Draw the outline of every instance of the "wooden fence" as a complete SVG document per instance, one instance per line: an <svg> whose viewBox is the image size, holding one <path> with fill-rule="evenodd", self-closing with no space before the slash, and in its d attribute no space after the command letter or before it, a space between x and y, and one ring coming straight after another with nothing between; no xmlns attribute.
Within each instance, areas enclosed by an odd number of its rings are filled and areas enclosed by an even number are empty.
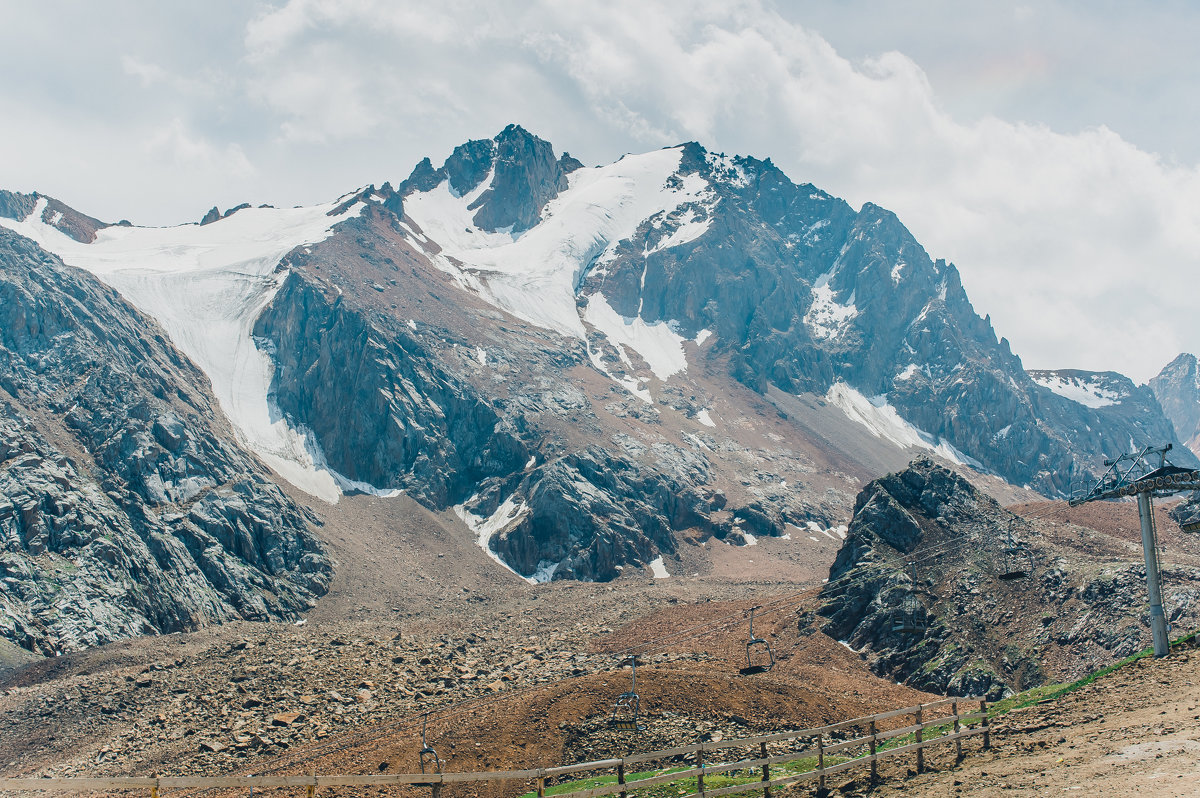
<svg viewBox="0 0 1200 798"><path fill-rule="evenodd" d="M616 772L617 782L558 794L554 798L597 798L617 794L622 798L639 789L695 778L698 789L692 795L707 798L761 790L765 798L771 798L771 788L813 781L823 793L829 775L868 765L872 781L877 779L877 763L885 758L914 753L918 773L925 770L924 751L930 746L954 743L956 763L963 759L962 739L981 734L984 748L991 747L985 701L972 698L949 698L817 728L696 744L623 757L556 767L513 771L425 774L223 776L211 777L174 776L90 778L0 778L0 791L48 791L80 793L117 790L146 790L155 798L164 790L231 788L306 788L309 797L318 789L330 787L378 787L412 785L431 788L434 798L440 798L443 785L503 781L523 781L535 784L537 796L544 797L548 783L588 771ZM632 766L693 757L692 767L630 781L625 779ZM761 779L709 790L705 786L706 776L759 768ZM815 769L771 777L772 766L815 757ZM713 754L740 748L757 750L758 757L711 762ZM913 724L880 733L879 722L904 715L912 715ZM768 745L808 741L807 747L769 756ZM887 741L912 734L913 742L887 747ZM959 705L978 705L978 711L961 714ZM846 729L863 729L866 733L846 739ZM932 712L949 706L948 715L930 717ZM827 765L826 758L836 754L840 761ZM932 729L941 733L926 739L925 732Z"/></svg>

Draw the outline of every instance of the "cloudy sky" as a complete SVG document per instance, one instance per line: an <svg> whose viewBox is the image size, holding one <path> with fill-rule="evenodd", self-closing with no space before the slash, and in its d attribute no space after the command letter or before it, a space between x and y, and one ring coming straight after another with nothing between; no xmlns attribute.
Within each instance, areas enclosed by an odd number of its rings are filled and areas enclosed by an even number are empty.
<svg viewBox="0 0 1200 798"><path fill-rule="evenodd" d="M1200 5L1188 2L974 2L954 0L671 3L651 0L405 3L394 0L298 0L274 3L222 0L185 4L145 1L76 2L0 4L0 188L48 193L102 219L166 225L196 220L214 203L224 209L243 201L289 205L323 202L359 185L402 179L424 154L440 162L458 142L492 135L514 120L591 165L692 139L715 151L770 157L798 182L810 181L858 206L869 200L894 210L932 254L955 262L979 313L986 313L1030 368L1116 369L1144 382L1180 351L1200 350L1197 280L1200 275Z"/></svg>

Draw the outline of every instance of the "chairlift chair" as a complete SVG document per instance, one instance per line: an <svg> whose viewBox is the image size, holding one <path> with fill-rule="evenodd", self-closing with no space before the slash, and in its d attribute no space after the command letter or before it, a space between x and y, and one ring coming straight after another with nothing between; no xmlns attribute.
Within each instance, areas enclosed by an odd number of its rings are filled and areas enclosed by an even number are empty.
<svg viewBox="0 0 1200 798"><path fill-rule="evenodd" d="M899 608L895 610L893 614L892 631L907 634L924 634L927 630L928 626L924 607L916 596L910 593L903 600Z"/></svg>
<svg viewBox="0 0 1200 798"><path fill-rule="evenodd" d="M1006 545L1001 554L999 570L996 576L1004 582L1027 577L1033 572L1033 552L1026 543L1018 540L1011 524L1007 530Z"/></svg>
<svg viewBox="0 0 1200 798"><path fill-rule="evenodd" d="M893 611L892 622L892 631L904 634L924 634L928 627L926 612L924 606L913 592L908 592L898 608ZM908 565L910 578L915 590L916 584L915 563L909 562Z"/></svg>
<svg viewBox="0 0 1200 798"><path fill-rule="evenodd" d="M1033 565L1032 551L1026 546L1021 544L1004 548L1002 556L1000 570L996 577L1004 582L1027 577L1032 573Z"/></svg>
<svg viewBox="0 0 1200 798"><path fill-rule="evenodd" d="M763 608L759 605L749 609L750 617L749 639L746 645L746 667L741 669L740 673L746 675L766 672L771 670L775 663L773 651L768 641L762 638L755 637L753 627L754 613Z"/></svg>
<svg viewBox="0 0 1200 798"><path fill-rule="evenodd" d="M442 763L436 751L428 743L426 737L426 730L428 713L423 714L422 729L422 747L419 753L419 762L422 775L427 772L427 767L431 768L430 772L440 774L442 771Z"/></svg>
<svg viewBox="0 0 1200 798"><path fill-rule="evenodd" d="M646 728L640 721L640 698L636 691L636 656L631 656L631 663L632 673L630 690L618 696L614 703L609 723L609 728L620 731L639 732Z"/></svg>

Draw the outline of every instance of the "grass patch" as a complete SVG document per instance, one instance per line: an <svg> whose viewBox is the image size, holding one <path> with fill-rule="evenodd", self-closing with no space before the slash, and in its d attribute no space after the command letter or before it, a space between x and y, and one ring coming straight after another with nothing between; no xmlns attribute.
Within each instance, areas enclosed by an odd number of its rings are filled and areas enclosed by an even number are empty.
<svg viewBox="0 0 1200 798"><path fill-rule="evenodd" d="M679 780L628 791L642 798L675 798L696 793L698 788L697 777L693 775ZM730 786L761 782L761 770L756 767L704 775L705 791ZM559 795L617 783L617 775L608 774L565 782L547 787L544 793L548 796ZM817 767L817 758L813 756L803 756L793 760L771 765L771 778L777 778L814 771ZM627 774L627 782L650 778L691 769L687 766ZM826 768L849 760L847 757L825 756ZM532 791L524 794L521 798L535 798L536 793Z"/></svg>

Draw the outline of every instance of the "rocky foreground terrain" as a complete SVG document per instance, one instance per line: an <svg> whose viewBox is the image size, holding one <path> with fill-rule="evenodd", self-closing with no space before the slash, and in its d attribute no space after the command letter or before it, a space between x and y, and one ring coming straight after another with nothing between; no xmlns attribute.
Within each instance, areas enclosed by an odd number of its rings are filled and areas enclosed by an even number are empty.
<svg viewBox="0 0 1200 798"><path fill-rule="evenodd" d="M1167 795L1191 798L1200 794L1200 737L1196 730L1200 715L1200 655L1195 648L1185 648L1162 660L1145 659L1056 700L1012 712L994 725L992 751L973 753L960 767L952 767L952 756L943 751L940 758L929 758L932 773L917 776L910 761L892 770L893 779L868 791L863 783L835 783L839 794L913 798L938 798L949 795L985 798L1058 795L1123 796L1150 788Z"/></svg>
<svg viewBox="0 0 1200 798"><path fill-rule="evenodd" d="M975 637L982 608L945 612L927 641L914 641L910 653L932 648L933 669L917 664L910 673L883 671L879 663L901 661L882 647L888 635L859 644L857 653L825 633L823 570L796 558L796 541L766 539L753 546L695 542L680 552L680 572L666 579L631 572L613 584L562 582L531 586L500 570L486 571L487 556L445 515L432 514L411 500L349 496L321 517L333 560L360 562L360 569L336 570L330 590L302 624L237 622L199 631L119 642L10 669L0 682L0 754L12 773L70 774L376 772L416 769L422 714L429 711L428 739L452 771L556 764L758 731L811 726L925 700L931 674L951 675L942 646L971 646L1002 683L1024 687L1036 672L1024 665L1026 635L1047 630L1040 677L1051 681L1113 661L1125 648L1103 646L1103 602L1088 602L1085 579L1045 626L1038 599L1014 600L985 573L963 574L979 591L953 599L995 604L995 633L1011 640L1012 671L986 658L987 637ZM1059 559L1038 562L1032 585L1059 568L1078 582L1069 544L1101 552L1111 574L1121 573L1135 557L1136 514L1129 504L1074 509L1049 503L1022 507L1029 541L1040 535ZM635 739L609 731L606 723L615 695L629 688L628 655L634 651L642 661L637 673L648 732ZM779 664L768 673L743 677L747 607L761 603L754 630L771 642ZM934 465L917 463L932 489L947 488L958 513L989 501L952 475L929 474ZM1163 521L1167 573L1185 572L1197 546ZM859 548L870 511L852 522L845 542L826 539L825 557ZM1128 620L1131 646L1144 646L1149 631L1136 616ZM1083 630L1076 641L1055 642L1059 627ZM1176 576L1168 604L1175 609L1184 586ZM863 491L864 508L888 479Z"/></svg>

